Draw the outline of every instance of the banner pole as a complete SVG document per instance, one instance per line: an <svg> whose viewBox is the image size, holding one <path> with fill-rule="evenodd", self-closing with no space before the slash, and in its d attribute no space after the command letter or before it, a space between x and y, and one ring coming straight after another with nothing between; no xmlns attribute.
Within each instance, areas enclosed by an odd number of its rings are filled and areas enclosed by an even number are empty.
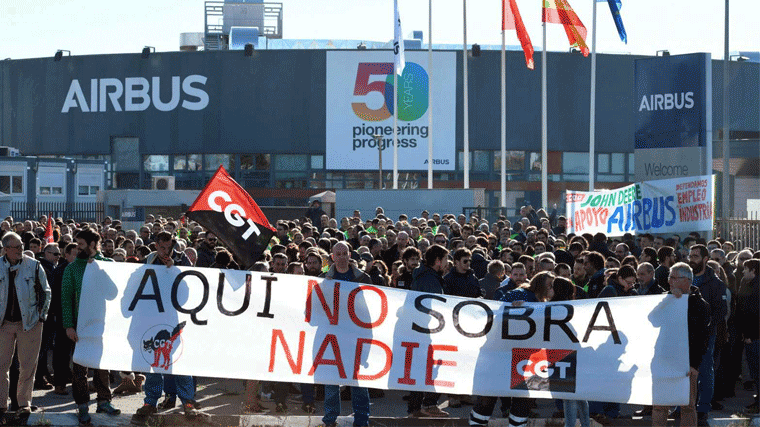
<svg viewBox="0 0 760 427"><path fill-rule="evenodd" d="M506 31L502 28L501 64L501 166L500 164L501 171L500 175L501 185L501 191L500 195L501 201L500 205L502 208L506 208L506 72L505 33ZM506 10L502 10L503 15Z"/></svg>
<svg viewBox="0 0 760 427"><path fill-rule="evenodd" d="M394 70L393 102L394 113L393 116L393 143L394 147L393 176L393 190L398 189L398 151L397 128L398 104L397 106L398 90L398 75L395 69Z"/></svg>

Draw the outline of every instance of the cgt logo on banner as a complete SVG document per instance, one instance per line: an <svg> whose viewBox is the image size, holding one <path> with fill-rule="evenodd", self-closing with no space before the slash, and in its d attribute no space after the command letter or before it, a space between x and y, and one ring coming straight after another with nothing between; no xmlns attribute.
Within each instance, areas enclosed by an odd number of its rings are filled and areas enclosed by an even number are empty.
<svg viewBox="0 0 760 427"><path fill-rule="evenodd" d="M490 396L517 396L650 404L676 405L688 402L688 340L686 316L687 299L666 295L575 301L514 306L493 301L476 300L300 276L205 268L171 267L95 261L85 269L82 291L88 298L80 303L74 361L84 366L105 369L300 383L338 384L378 388Z"/></svg>
<svg viewBox="0 0 760 427"><path fill-rule="evenodd" d="M454 56L447 53L436 53L434 57L437 71L435 81L430 81L426 69L427 57L418 53L407 52L407 61L403 72L398 78L398 88L394 88L394 63L389 61L390 57L382 52L347 52L335 51L327 54L327 107L326 111L327 149L327 169L377 169L378 149L382 152L384 166L392 166L394 101L393 96L397 97L398 112L397 135L398 147L403 156L399 156L399 170L427 170L427 141L430 136L428 115L433 107L437 121L433 159L434 169L449 170L454 168L455 109L454 104L455 73ZM436 105L429 105L429 89L436 91Z"/></svg>
<svg viewBox="0 0 760 427"><path fill-rule="evenodd" d="M712 177L708 175L637 183L614 190L590 192L566 191L566 211L568 215L568 233L604 233L608 236L621 236L627 233L647 232L656 233L673 233L712 230L714 185Z"/></svg>
<svg viewBox="0 0 760 427"><path fill-rule="evenodd" d="M556 350L521 348L513 348L512 353L512 377L511 388L521 390L533 390L567 392L575 392L576 384L576 358L577 352L572 350Z"/></svg>

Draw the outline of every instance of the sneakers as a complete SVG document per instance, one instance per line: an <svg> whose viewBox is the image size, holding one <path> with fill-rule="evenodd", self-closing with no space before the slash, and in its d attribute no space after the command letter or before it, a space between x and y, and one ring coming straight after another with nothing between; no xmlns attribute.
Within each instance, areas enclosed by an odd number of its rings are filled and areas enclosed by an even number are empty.
<svg viewBox="0 0 760 427"><path fill-rule="evenodd" d="M27 406L21 408L17 410L16 414L16 418L15 422L19 425L24 426L28 424L28 420L31 414L31 408Z"/></svg>
<svg viewBox="0 0 760 427"><path fill-rule="evenodd" d="M187 419L192 421L196 423L202 424L211 425L211 417L207 414L196 409L192 402L187 402L189 403L183 404L184 414Z"/></svg>
<svg viewBox="0 0 760 427"><path fill-rule="evenodd" d="M311 404L305 404L301 407L302 409L302 410L308 414L312 414L316 413L316 408Z"/></svg>
<svg viewBox="0 0 760 427"><path fill-rule="evenodd" d="M440 409L437 405L426 406L426 407L422 408L422 412L427 415L426 416L434 418L444 418L449 417L449 413Z"/></svg>
<svg viewBox="0 0 760 427"><path fill-rule="evenodd" d="M87 426L91 425L91 418L89 414L89 409L86 403L78 407L77 417L80 426Z"/></svg>
<svg viewBox="0 0 760 427"><path fill-rule="evenodd" d="M162 402L160 402L157 406L158 409L163 410L168 410L174 408L176 405L176 396L167 394Z"/></svg>
<svg viewBox="0 0 760 427"><path fill-rule="evenodd" d="M136 413L132 416L131 421L131 425L142 426L146 426L151 418L157 413L157 409L153 406L148 404L144 404L141 408L137 409Z"/></svg>
<svg viewBox="0 0 760 427"><path fill-rule="evenodd" d="M114 407L110 401L102 401L97 404L96 413L104 413L109 415L114 416L121 414L121 410Z"/></svg>
<svg viewBox="0 0 760 427"><path fill-rule="evenodd" d="M40 379L39 381L35 381L33 386L35 391L36 390L51 390L55 387L54 386L44 379Z"/></svg>
<svg viewBox="0 0 760 427"><path fill-rule="evenodd" d="M277 413L286 413L288 408L286 404L282 403L278 403L276 406L275 411Z"/></svg>
<svg viewBox="0 0 760 427"><path fill-rule="evenodd" d="M133 392L138 393L142 391L142 386L146 378L145 375L139 374L135 374L135 378L134 382L135 388Z"/></svg>

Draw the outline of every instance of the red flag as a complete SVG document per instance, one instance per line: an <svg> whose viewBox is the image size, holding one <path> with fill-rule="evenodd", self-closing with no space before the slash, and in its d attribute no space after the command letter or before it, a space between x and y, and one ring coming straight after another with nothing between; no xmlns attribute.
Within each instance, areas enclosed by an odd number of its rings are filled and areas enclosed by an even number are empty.
<svg viewBox="0 0 760 427"><path fill-rule="evenodd" d="M52 213L50 213L48 217L44 238L46 244L53 243L54 243L53 231L52 222Z"/></svg>
<svg viewBox="0 0 760 427"><path fill-rule="evenodd" d="M252 267L266 248L275 230L250 195L238 184L231 177L221 165L212 178L196 199L186 214L187 218L194 220L216 235L242 262L246 268Z"/></svg>
<svg viewBox="0 0 760 427"><path fill-rule="evenodd" d="M534 69L533 55L534 51L531 41L523 22L515 0L502 0L502 30L516 30L518 38L522 46L525 56L527 67L532 70Z"/></svg>
<svg viewBox="0 0 760 427"><path fill-rule="evenodd" d="M585 41L587 30L577 15L569 4L567 0L544 0L542 22L562 24L565 30L571 46L579 48L585 57L589 55L589 49Z"/></svg>

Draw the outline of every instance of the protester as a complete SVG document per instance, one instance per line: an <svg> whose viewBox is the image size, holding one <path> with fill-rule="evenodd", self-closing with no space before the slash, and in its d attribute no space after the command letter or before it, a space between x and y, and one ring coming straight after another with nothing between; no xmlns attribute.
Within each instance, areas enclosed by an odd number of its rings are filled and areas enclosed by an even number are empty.
<svg viewBox="0 0 760 427"><path fill-rule="evenodd" d="M25 426L31 413L32 392L43 333L43 323L46 319L51 298L51 293L44 267L33 258L22 255L23 245L19 235L9 231L2 236L2 246L5 254L0 261L0 313L3 317L0 323L0 424L6 423L11 424L12 419L6 419L6 406L9 393L9 381L8 377L15 349L18 353L19 367L18 384L16 394L17 409L15 423Z"/></svg>

